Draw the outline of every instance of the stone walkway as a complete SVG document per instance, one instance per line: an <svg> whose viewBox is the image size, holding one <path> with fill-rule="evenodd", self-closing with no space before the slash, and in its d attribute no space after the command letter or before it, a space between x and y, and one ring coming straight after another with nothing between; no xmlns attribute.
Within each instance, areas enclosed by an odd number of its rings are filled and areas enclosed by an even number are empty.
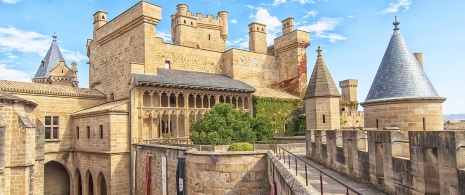
<svg viewBox="0 0 465 195"><path fill-rule="evenodd" d="M307 163L321 170L331 176L337 179L346 184L352 188L365 195L370 195L387 194L362 183L361 183L349 177L342 175L337 172L330 169L326 168L322 165L307 158L306 159L305 153L293 153L303 159L307 161ZM339 195L346 194L346 188L342 185L338 183L334 180L324 175L323 176L323 190L324 194L335 195ZM314 188L321 193L320 188L320 175L319 171L310 166L307 166L308 175L308 184ZM303 177L304 182L305 180L305 167L304 162L298 159L298 167L297 165L298 174ZM293 157L291 155L291 169L295 171L295 162ZM286 161L285 167L288 167L288 159L287 154L285 155ZM349 194L356 194L351 191L349 189Z"/></svg>

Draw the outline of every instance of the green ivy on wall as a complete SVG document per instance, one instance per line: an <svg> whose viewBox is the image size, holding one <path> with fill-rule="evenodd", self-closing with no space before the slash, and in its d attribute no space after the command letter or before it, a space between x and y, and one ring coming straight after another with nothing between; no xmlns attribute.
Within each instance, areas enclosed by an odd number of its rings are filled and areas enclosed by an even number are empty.
<svg viewBox="0 0 465 195"><path fill-rule="evenodd" d="M275 134L282 135L293 135L295 131L300 131L303 125L305 125L305 119L299 119L298 115L299 115L303 106L303 101L301 100L282 99L267 97L259 97L253 96L253 111L255 117L264 117L270 119L275 130ZM303 128L305 131L305 126ZM303 122L304 124L300 124Z"/></svg>

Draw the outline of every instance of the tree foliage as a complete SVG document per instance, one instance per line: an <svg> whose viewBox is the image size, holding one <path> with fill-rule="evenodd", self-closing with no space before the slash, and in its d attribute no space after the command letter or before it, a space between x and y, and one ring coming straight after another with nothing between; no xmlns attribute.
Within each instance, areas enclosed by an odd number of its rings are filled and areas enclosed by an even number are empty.
<svg viewBox="0 0 465 195"><path fill-rule="evenodd" d="M245 142L237 142L239 143L235 143L231 144L229 148L228 147L228 151L253 151L254 149L253 150L253 145L249 143Z"/></svg>
<svg viewBox="0 0 465 195"><path fill-rule="evenodd" d="M219 103L214 106L211 111L207 112L200 120L191 124L191 128L190 139L196 144L204 144L213 145L230 144L234 142L252 142L257 140L270 140L273 132L271 122L265 118L252 118L249 113L242 110L235 110L231 104L227 104Z"/></svg>

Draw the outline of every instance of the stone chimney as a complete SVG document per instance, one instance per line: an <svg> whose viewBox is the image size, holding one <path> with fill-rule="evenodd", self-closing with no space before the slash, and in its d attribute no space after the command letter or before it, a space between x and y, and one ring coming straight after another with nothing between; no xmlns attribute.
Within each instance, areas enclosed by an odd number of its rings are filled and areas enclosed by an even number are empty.
<svg viewBox="0 0 465 195"><path fill-rule="evenodd" d="M423 53L419 52L417 53L413 53L415 57L419 63L422 68L424 68L423 59Z"/></svg>

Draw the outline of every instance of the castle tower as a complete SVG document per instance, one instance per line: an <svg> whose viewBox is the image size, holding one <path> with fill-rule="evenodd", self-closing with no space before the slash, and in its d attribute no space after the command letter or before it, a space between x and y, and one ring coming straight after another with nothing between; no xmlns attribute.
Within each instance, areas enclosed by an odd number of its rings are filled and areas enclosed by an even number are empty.
<svg viewBox="0 0 465 195"><path fill-rule="evenodd" d="M192 14L192 12L188 10L188 6L184 4L178 4L176 14L171 15L171 30L172 40L175 45L179 45L189 47L209 50L222 52L226 50L226 40L228 36L228 13L225 11L219 11L217 16L215 19L210 13L205 17L200 13Z"/></svg>
<svg viewBox="0 0 465 195"><path fill-rule="evenodd" d="M341 99L349 104L349 105L346 106L350 109L348 110L357 110L358 106L357 98L357 94L358 80L354 79L348 79L339 82L339 86L341 89L342 95Z"/></svg>
<svg viewBox="0 0 465 195"><path fill-rule="evenodd" d="M408 47L400 32L398 26L397 16L394 25L394 31L377 73L375 77L365 101L360 104L364 107L365 115L365 127L382 129L392 127L399 127L402 131L421 130L443 130L443 121L442 104L446 99L439 96L418 61Z"/></svg>
<svg viewBox="0 0 465 195"><path fill-rule="evenodd" d="M310 36L309 32L298 30L294 30L293 25L293 18L290 17L282 21L283 29L283 35L275 39L273 48L277 63L278 63L279 81L275 84L270 85L275 86L285 90L285 91L299 97L303 97L307 86L307 60L306 49L310 44Z"/></svg>
<svg viewBox="0 0 465 195"><path fill-rule="evenodd" d="M261 23L253 22L248 25L249 27L249 50L252 52L261 53L266 54L267 52L266 31L266 25Z"/></svg>
<svg viewBox="0 0 465 195"><path fill-rule="evenodd" d="M98 29L107 23L107 12L103 11L104 10L100 10L98 11L93 15L94 19L94 31Z"/></svg>
<svg viewBox="0 0 465 195"><path fill-rule="evenodd" d="M52 44L49 49L41 63L32 81L36 83L54 84L58 85L73 86L77 87L77 80L76 73L67 66L65 62L62 54L57 44L56 37L54 34ZM75 68L77 72L77 68L75 67Z"/></svg>
<svg viewBox="0 0 465 195"><path fill-rule="evenodd" d="M294 29L294 19L293 17L289 17L285 19L282 22L282 29L283 35L285 35L293 31Z"/></svg>
<svg viewBox="0 0 465 195"><path fill-rule="evenodd" d="M340 122L339 103L340 95L322 56L322 51L320 47L317 48L318 56L304 97L306 109L306 121L308 130L317 129L323 129L327 130L340 129Z"/></svg>

